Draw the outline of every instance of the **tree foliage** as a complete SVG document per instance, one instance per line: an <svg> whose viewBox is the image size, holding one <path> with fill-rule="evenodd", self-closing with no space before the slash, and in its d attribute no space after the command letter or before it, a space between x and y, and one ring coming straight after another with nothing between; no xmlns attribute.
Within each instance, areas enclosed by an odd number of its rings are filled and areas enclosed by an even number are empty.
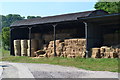
<svg viewBox="0 0 120 80"><path fill-rule="evenodd" d="M118 2L97 2L94 7L96 9L98 9L106 11L110 13L120 13L120 1Z"/></svg>
<svg viewBox="0 0 120 80"><path fill-rule="evenodd" d="M27 16L27 19L38 18L40 18L40 16Z"/></svg>
<svg viewBox="0 0 120 80"><path fill-rule="evenodd" d="M9 44L10 34L10 27L3 27L2 30L2 38L3 48L5 49L9 49L10 43Z"/></svg>
<svg viewBox="0 0 120 80"><path fill-rule="evenodd" d="M18 20L22 20L26 17L21 17L20 15L16 14L11 14L4 16L5 15L1 15L2 19L2 27L9 27L11 24L12 23Z"/></svg>

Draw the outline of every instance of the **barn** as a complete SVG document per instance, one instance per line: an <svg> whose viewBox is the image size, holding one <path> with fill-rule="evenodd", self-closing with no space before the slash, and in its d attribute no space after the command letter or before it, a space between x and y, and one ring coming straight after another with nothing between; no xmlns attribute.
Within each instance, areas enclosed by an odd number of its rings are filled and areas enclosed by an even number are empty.
<svg viewBox="0 0 120 80"><path fill-rule="evenodd" d="M15 53L14 48L15 50L14 44L14 40L29 40L30 47L29 49L30 57L32 54L32 40L34 39L38 39L39 41L37 44L38 48L37 46L36 51L44 48L44 46L49 45L51 41L53 45L52 48L54 56L56 56L58 51L57 50L58 45L54 43L59 42L64 42L68 40L74 39L73 43L74 42L75 42L75 38L78 42L79 39L85 39L85 53L84 57L90 57L92 56L91 49L94 48L99 48L103 46L107 46L112 47L110 46L119 47L120 41L120 22L119 24L120 18L120 13L110 14L108 12L101 10L94 10L92 11L79 12L75 13L65 14L53 16L44 17L40 18L29 19L17 21L12 24L11 23L10 32L10 45L11 43L10 49L11 47L10 52L11 55L15 55ZM73 46L75 45L74 44L73 44L69 47L67 47L65 48L68 49L68 53L71 49L75 48L76 49L78 48ZM70 49L69 50L68 48L73 47ZM78 43L74 43L77 45ZM66 44L64 45L68 45L70 44ZM73 50L73 54L74 52L75 50ZM82 46L81 48L83 48Z"/></svg>

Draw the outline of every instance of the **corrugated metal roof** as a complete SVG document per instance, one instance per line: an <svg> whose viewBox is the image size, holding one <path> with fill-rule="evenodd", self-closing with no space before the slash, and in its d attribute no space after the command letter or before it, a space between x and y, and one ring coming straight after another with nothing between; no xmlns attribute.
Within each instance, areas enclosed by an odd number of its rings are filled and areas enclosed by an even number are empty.
<svg viewBox="0 0 120 80"><path fill-rule="evenodd" d="M61 22L68 21L72 21L77 20L78 17L87 17L95 15L93 16L95 16L99 14L94 14L98 12L99 13L104 13L101 15L105 14L109 14L108 13L102 10L94 10L92 11L80 12L67 14L52 16L45 17L39 18L29 19L17 21L12 24L11 23L11 27L16 26L20 26L31 25L40 24L53 23Z"/></svg>

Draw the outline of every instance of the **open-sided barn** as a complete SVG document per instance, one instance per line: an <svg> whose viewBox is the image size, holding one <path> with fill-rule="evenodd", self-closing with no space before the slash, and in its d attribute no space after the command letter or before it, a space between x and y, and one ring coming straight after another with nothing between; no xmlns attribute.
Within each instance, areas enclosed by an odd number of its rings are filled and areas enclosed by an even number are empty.
<svg viewBox="0 0 120 80"><path fill-rule="evenodd" d="M32 19L28 19L14 22L11 26L10 35L11 50L10 53L11 55L15 55L15 53L14 48L15 50L14 41L17 40L23 40L22 45L25 44L24 41L25 40L29 41L27 43L27 44L31 44L26 47L28 50L28 52L31 54L28 56L32 56L33 53L31 49L36 47L32 45L35 45L37 46L35 50L34 51L40 50L46 48L47 48L45 53L51 53L55 56L58 56L58 52L60 57L61 56L67 56L73 53L75 53L73 55L85 54L81 57L90 57L92 56L91 49L94 48L99 48L103 46L109 46L119 47L120 41L120 22L119 24L120 18L120 13L113 14L109 14L105 11L101 10L93 10L95 11L90 11L82 12L67 14L52 16L45 17ZM36 45L35 43L33 44L32 41L37 42L35 39L39 41L38 42ZM83 42L83 43L81 42L82 40ZM63 45L65 46L60 46ZM83 53L78 53L81 52ZM58 41L58 45L57 43ZM29 46L29 50L28 48Z"/></svg>

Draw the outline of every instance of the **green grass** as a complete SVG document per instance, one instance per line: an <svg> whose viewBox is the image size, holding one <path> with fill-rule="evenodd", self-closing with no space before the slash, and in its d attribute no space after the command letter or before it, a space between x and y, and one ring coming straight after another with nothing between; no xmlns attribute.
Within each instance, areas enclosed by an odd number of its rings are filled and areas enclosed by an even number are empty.
<svg viewBox="0 0 120 80"><path fill-rule="evenodd" d="M0 56L5 57L9 57L10 55L10 51L6 50L5 50L1 48L0 51Z"/></svg>
<svg viewBox="0 0 120 80"><path fill-rule="evenodd" d="M111 58L107 59L98 59L86 58L88 59L82 58L64 58L60 57L54 58L37 58L25 57L21 57L9 56L11 57L6 57L1 60L6 61L16 62L25 63L44 63L48 64L59 65L68 66L75 67L88 70L97 71L105 71L118 72L118 59L109 59Z"/></svg>

